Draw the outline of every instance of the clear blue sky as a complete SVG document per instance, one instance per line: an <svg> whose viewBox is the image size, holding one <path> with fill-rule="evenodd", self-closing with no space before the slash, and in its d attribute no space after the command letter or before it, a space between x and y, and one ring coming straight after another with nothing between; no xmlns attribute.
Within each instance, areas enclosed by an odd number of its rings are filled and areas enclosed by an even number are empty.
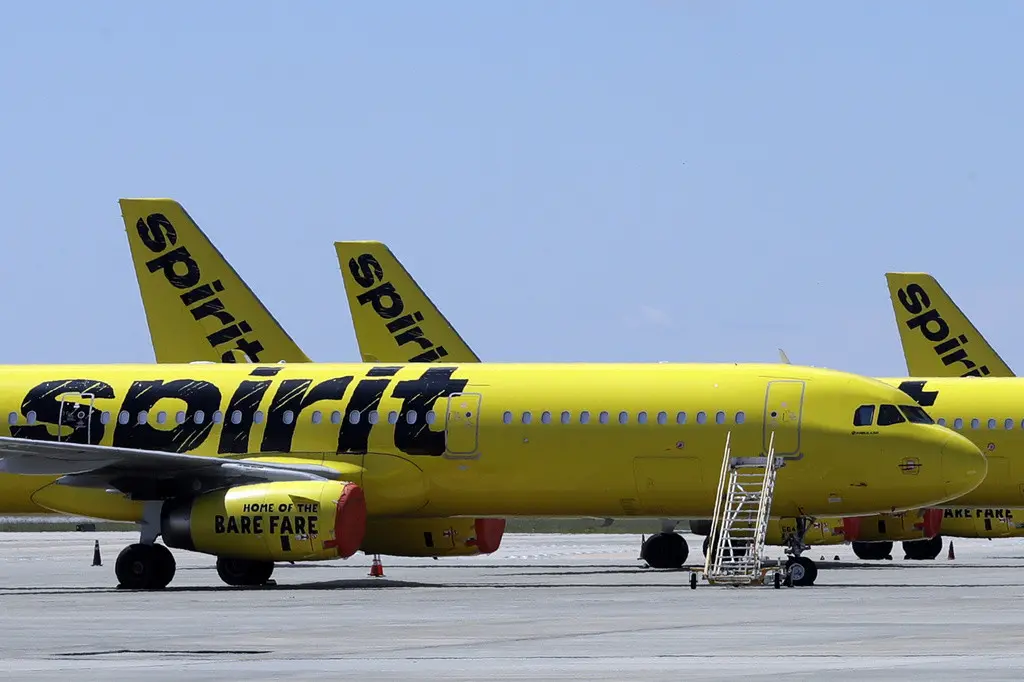
<svg viewBox="0 0 1024 682"><path fill-rule="evenodd" d="M178 2L8 3L0 27L0 187L4 302L0 362L151 362L152 353L116 199L123 196L171 196L180 200L310 356L321 361L359 358L331 242L347 238L386 240L483 359L503 361L775 361L781 345L793 360L882 376L906 373L882 274L889 268L932 271L1017 372L1024 372L1022 259L1024 215L1024 2L806 3L539 1L533 2L364 3Z"/></svg>

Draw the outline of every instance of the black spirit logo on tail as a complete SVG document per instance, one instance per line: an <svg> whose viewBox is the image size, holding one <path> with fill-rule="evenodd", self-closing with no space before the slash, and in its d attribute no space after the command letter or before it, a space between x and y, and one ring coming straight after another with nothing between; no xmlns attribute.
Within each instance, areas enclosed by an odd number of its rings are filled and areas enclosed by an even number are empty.
<svg viewBox="0 0 1024 682"><path fill-rule="evenodd" d="M260 362L259 353L265 349L262 343L251 334L253 329L246 320L238 320L228 311L218 294L224 291L224 286L220 280L201 284L203 277L200 267L186 247L182 246L167 251L168 246L174 246L178 240L177 230L163 214L155 213L137 221L136 228L140 238L148 249L159 256L145 263L150 273L161 272L172 286L185 291L179 297L197 322L211 316L223 327L205 337L212 348L222 351L221 361L229 363L236 362L235 350L241 351L253 362Z"/></svg>
<svg viewBox="0 0 1024 682"><path fill-rule="evenodd" d="M419 353L409 358L408 362L434 362L448 355L448 351L442 346L437 346L426 336L418 323L423 321L424 317L420 311L407 312L402 297L391 282L386 282L382 265L370 254L361 254L358 258L350 259L348 265L354 280L367 291L358 295L357 300L360 305L370 304L375 313L386 323L386 327L399 347L412 343L416 344Z"/></svg>
<svg viewBox="0 0 1024 682"><path fill-rule="evenodd" d="M965 347L969 340L963 333L952 337L950 327L937 309L931 307L931 301L923 287L917 284L910 284L904 289L900 289L897 295L904 308L913 316L905 322L910 330L918 330L925 339L934 345L933 350L946 367L958 362L967 370L959 376L986 376L991 373L986 365L979 366L969 358L969 352Z"/></svg>

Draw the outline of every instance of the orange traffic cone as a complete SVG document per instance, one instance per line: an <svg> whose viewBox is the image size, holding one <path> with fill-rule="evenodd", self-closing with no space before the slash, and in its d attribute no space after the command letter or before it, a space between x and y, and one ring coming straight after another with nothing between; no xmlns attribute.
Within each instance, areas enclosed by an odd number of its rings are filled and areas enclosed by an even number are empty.
<svg viewBox="0 0 1024 682"><path fill-rule="evenodd" d="M371 567L369 575L372 577L384 577L384 573L381 561L379 555L375 555L372 561Z"/></svg>
<svg viewBox="0 0 1024 682"><path fill-rule="evenodd" d="M955 556L953 544L952 539L949 544L947 559L950 560L954 560Z"/></svg>
<svg viewBox="0 0 1024 682"><path fill-rule="evenodd" d="M94 546L92 566L102 566L99 542L96 540Z"/></svg>

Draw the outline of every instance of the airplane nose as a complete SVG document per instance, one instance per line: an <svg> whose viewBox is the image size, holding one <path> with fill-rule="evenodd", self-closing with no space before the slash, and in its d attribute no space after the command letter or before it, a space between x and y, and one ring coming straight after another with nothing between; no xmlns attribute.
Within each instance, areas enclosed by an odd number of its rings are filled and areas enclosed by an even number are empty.
<svg viewBox="0 0 1024 682"><path fill-rule="evenodd" d="M942 474L946 483L946 492L950 495L950 499L964 495L975 489L985 479L987 472L987 459L980 449L964 437L953 432L946 440L942 448L941 459Z"/></svg>

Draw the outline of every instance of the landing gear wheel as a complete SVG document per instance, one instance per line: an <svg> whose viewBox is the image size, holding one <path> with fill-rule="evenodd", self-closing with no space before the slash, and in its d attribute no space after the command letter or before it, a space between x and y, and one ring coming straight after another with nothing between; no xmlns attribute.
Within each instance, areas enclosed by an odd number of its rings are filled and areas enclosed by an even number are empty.
<svg viewBox="0 0 1024 682"><path fill-rule="evenodd" d="M136 543L124 548L119 554L115 563L115 574L118 579L119 587L129 589L163 589L169 584L175 573L176 566L174 558L170 551L163 545L149 545Z"/></svg>
<svg viewBox="0 0 1024 682"><path fill-rule="evenodd" d="M891 555L893 544L892 542L869 542L853 541L852 548L855 554L859 559L867 561L875 561L882 560Z"/></svg>
<svg viewBox="0 0 1024 682"><path fill-rule="evenodd" d="M260 586L267 583L274 570L274 562L222 557L218 557L216 564L218 575L226 584L234 586Z"/></svg>
<svg viewBox="0 0 1024 682"><path fill-rule="evenodd" d="M905 541L902 544L907 559L914 560L934 560L941 552L943 544L943 540L941 536L935 536L927 540Z"/></svg>
<svg viewBox="0 0 1024 682"><path fill-rule="evenodd" d="M688 546L683 537L677 533L660 533L651 536L643 543L640 556L651 568L660 569L677 569L682 568L688 556Z"/></svg>
<svg viewBox="0 0 1024 682"><path fill-rule="evenodd" d="M782 580L781 573L775 572L773 579L773 585L774 589L780 589Z"/></svg>
<svg viewBox="0 0 1024 682"><path fill-rule="evenodd" d="M737 556L738 558L746 554L746 547L745 543L737 543L735 540L733 546L733 551ZM710 535L704 538L702 550L705 557L707 557L710 550ZM730 557L728 552L725 552L724 557L727 561Z"/></svg>
<svg viewBox="0 0 1024 682"><path fill-rule="evenodd" d="M810 586L814 584L818 573L818 570L814 561L804 556L791 557L787 562L788 583L794 586Z"/></svg>
<svg viewBox="0 0 1024 682"><path fill-rule="evenodd" d="M695 590L697 586L697 582L698 582L696 573L691 572L690 577L690 588Z"/></svg>

